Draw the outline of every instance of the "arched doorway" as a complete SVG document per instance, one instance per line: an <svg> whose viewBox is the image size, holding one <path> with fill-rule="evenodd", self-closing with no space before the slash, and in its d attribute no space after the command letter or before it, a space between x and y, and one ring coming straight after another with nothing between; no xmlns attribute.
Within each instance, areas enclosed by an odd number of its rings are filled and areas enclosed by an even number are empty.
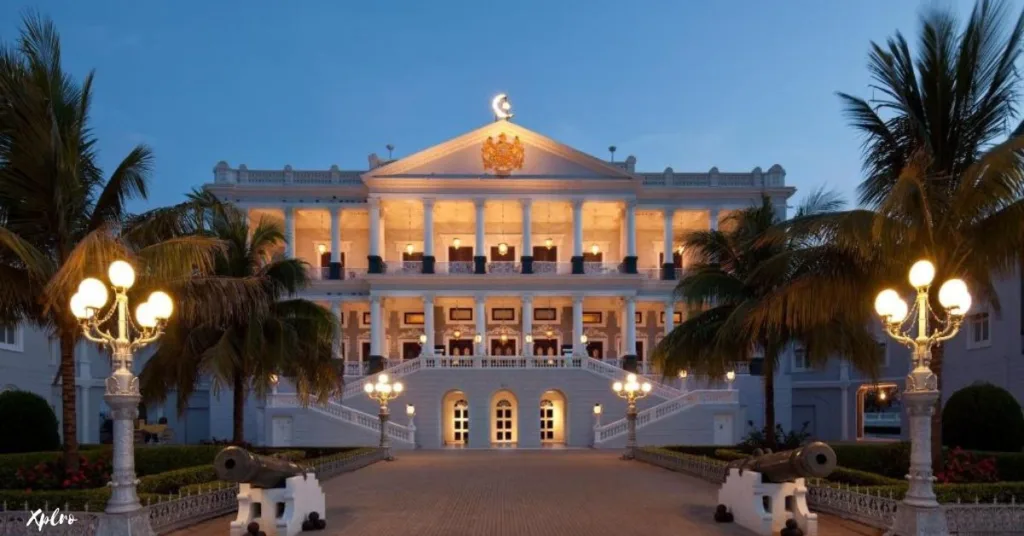
<svg viewBox="0 0 1024 536"><path fill-rule="evenodd" d="M492 397L491 442L497 446L515 446L518 441L517 421L518 417L518 404L516 398L510 391L503 390L498 392Z"/></svg>
<svg viewBox="0 0 1024 536"><path fill-rule="evenodd" d="M447 392L442 401L442 407L443 445L460 447L468 445L469 423L469 409L468 398L463 391L455 390Z"/></svg>
<svg viewBox="0 0 1024 536"><path fill-rule="evenodd" d="M549 390L542 394L540 402L540 438L542 445L564 445L566 441L566 397L562 392L555 390Z"/></svg>

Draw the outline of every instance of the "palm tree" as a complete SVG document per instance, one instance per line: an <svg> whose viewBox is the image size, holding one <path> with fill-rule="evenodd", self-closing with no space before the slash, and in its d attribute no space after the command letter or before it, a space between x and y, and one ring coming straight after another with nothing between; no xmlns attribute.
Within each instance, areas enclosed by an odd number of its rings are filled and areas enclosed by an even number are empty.
<svg viewBox="0 0 1024 536"><path fill-rule="evenodd" d="M221 204L208 194L193 194L193 200L203 221L209 225L209 233L226 245L215 257L214 277L236 282L236 288L247 290L233 298L240 313L234 317L209 321L201 315L181 315L171 320L158 348L141 373L142 391L146 400L162 402L172 390L177 392L177 410L183 413L200 379L207 375L213 379L215 389L226 387L233 390L233 443L244 442L244 410L247 393L250 389L260 398L265 397L279 374L293 379L300 400L307 404L312 397L322 404L338 390L338 376L332 350L338 320L330 311L313 302L289 297L309 284L306 262L296 259L272 259L272 253L284 240L283 231L277 224L264 220L251 230L245 216L229 205ZM187 310L200 310L219 307L217 300L208 299L194 290L182 307Z"/></svg>
<svg viewBox="0 0 1024 536"><path fill-rule="evenodd" d="M105 277L106 266L118 257L134 264L139 275L134 291L142 293L165 282L210 269L216 241L200 237L171 236L186 224L166 225L173 218L142 215L128 220L125 206L130 199L145 198L153 154L147 146L135 146L106 178L96 162L97 141L91 133L89 121L93 77L90 72L80 84L62 70L59 35L51 21L29 13L24 19L20 38L12 44L0 47L0 323L24 322L45 328L58 342L60 353L59 378L61 384L64 463L72 471L79 465L76 422L75 347L82 333L68 306L80 280L88 276ZM157 242L148 240L158 227L168 240Z"/></svg>
<svg viewBox="0 0 1024 536"><path fill-rule="evenodd" d="M1024 159L1024 123L1009 131L1015 122L1021 80L1016 67L1024 45L1024 11L1007 28L1008 12L1004 3L980 1L962 28L952 13L939 10L927 11L922 18L917 50L913 55L905 38L898 32L883 45L872 43L868 66L878 98L870 101L843 93L839 94L852 126L864 136L863 166L866 177L859 187L860 209L810 218L794 227L816 234L826 233L838 245L878 259L874 289L859 299L867 302L895 274L903 274L918 258L930 258L937 267L936 281L958 276L966 281L977 298L999 308L993 279L1019 265L1024 243ZM932 430L933 466L941 468L941 399L934 413ZM933 350L931 367L941 382L944 351L940 345ZM942 307L935 306L942 321Z"/></svg>
<svg viewBox="0 0 1024 536"><path fill-rule="evenodd" d="M652 358L667 377L684 370L719 378L733 362L749 360L755 353L763 352L764 420L767 441L774 449L776 424L774 376L779 366L779 358L791 344L803 346L811 364L821 365L835 354L845 355L855 367L874 373L879 359L878 345L867 326L871 311L870 306L854 300L838 301L807 300L827 286L838 286L851 296L857 297L857 287L848 283L863 281L862 267L848 262L851 256L820 238L804 236L797 240L779 225L775 211L767 198L760 205L734 212L721 224L724 230L694 231L684 238L685 248L695 251L700 259L677 285L676 295L689 304L693 314L675 328L655 347ZM819 192L811 197L799 214L832 209L838 204L833 196Z"/></svg>

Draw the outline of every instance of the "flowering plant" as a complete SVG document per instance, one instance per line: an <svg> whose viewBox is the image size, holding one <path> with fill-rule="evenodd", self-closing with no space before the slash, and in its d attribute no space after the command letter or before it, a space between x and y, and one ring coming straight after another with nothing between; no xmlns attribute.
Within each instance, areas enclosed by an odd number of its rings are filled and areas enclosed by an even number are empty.
<svg viewBox="0 0 1024 536"><path fill-rule="evenodd" d="M949 452L944 469L936 474L937 481L941 483L966 483L995 482L999 480L995 459L991 457L979 460L975 458L974 454L957 446Z"/></svg>
<svg viewBox="0 0 1024 536"><path fill-rule="evenodd" d="M91 462L82 455L79 470L72 472L66 472L61 459L57 459L47 462L41 462L33 467L25 468L19 468L16 472L17 486L27 491L40 490L83 489L104 487L110 478L110 470L108 462L102 459Z"/></svg>

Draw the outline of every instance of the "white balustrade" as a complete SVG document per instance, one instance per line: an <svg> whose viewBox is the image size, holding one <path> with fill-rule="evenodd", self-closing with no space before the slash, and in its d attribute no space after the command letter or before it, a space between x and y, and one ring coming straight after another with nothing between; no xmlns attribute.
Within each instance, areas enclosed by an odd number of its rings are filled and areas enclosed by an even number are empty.
<svg viewBox="0 0 1024 536"><path fill-rule="evenodd" d="M521 273L521 268L520 263L509 261L498 261L494 262L487 263L487 273L492 274L516 274Z"/></svg>
<svg viewBox="0 0 1024 536"><path fill-rule="evenodd" d="M474 262L470 261L457 261L453 262L439 262L435 264L435 273L440 274L456 275L473 274L475 270Z"/></svg>
<svg viewBox="0 0 1024 536"><path fill-rule="evenodd" d="M699 405L720 405L739 404L738 391L732 390L705 390L703 391L691 391L648 408L637 413L636 428L641 428ZM595 442L602 443L623 435L627 434L628 422L623 418L595 428Z"/></svg>

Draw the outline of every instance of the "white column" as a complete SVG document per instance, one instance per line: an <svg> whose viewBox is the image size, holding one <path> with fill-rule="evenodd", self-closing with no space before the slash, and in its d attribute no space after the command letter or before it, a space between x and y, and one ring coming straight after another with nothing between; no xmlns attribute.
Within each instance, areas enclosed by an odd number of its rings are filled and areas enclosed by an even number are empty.
<svg viewBox="0 0 1024 536"><path fill-rule="evenodd" d="M80 392L79 399L81 403L80 411L82 416L81 423L81 428L79 433L80 443L91 443L90 430L90 422L92 413L89 406L89 400L90 388L86 380L80 387Z"/></svg>
<svg viewBox="0 0 1024 536"><path fill-rule="evenodd" d="M389 317L390 313L387 307L387 303L382 296L380 305L381 315L380 346L383 357L389 357L390 352L391 350L388 345L388 339L387 335L389 324Z"/></svg>
<svg viewBox="0 0 1024 536"><path fill-rule="evenodd" d="M664 332L666 336L674 329L674 318L675 304L672 299L667 299L664 304L665 321L664 324Z"/></svg>
<svg viewBox="0 0 1024 536"><path fill-rule="evenodd" d="M719 207L713 207L709 209L709 214L710 230L714 231L719 229Z"/></svg>
<svg viewBox="0 0 1024 536"><path fill-rule="evenodd" d="M432 198L425 198L423 201L423 210L424 214L423 225L424 229L423 248L423 255L432 257L434 254L434 217L433 213L435 200Z"/></svg>
<svg viewBox="0 0 1024 536"><path fill-rule="evenodd" d="M341 263L341 257L340 223L342 210L341 207L333 207L330 212L331 214L331 252L330 263Z"/></svg>
<svg viewBox="0 0 1024 536"><path fill-rule="evenodd" d="M580 339L583 334L583 296L573 296L573 333L572 346L574 355L582 355L586 354L585 348Z"/></svg>
<svg viewBox="0 0 1024 536"><path fill-rule="evenodd" d="M675 212L675 208L665 208L663 212L664 218L663 241L664 239L664 255L663 264L673 263L673 246L674 242L673 225L673 221Z"/></svg>
<svg viewBox="0 0 1024 536"><path fill-rule="evenodd" d="M635 315L636 311L636 302L634 296L629 296L625 298L625 320L624 325L625 335L624 333L625 346L624 351L625 355L636 356L636 319Z"/></svg>
<svg viewBox="0 0 1024 536"><path fill-rule="evenodd" d="M488 344L486 330L486 295L475 295L475 309L474 313L475 325L475 336L478 335L481 337L481 341L476 346L476 355L486 355L486 348Z"/></svg>
<svg viewBox="0 0 1024 536"><path fill-rule="evenodd" d="M522 315L523 355L529 356L533 356L533 342L526 343L526 336L532 336L533 328L533 296L528 294L522 295Z"/></svg>
<svg viewBox="0 0 1024 536"><path fill-rule="evenodd" d="M370 352L370 356L383 356L381 344L382 336L382 322L381 299L379 296L370 296L370 318L371 326L370 343L371 347Z"/></svg>
<svg viewBox="0 0 1024 536"><path fill-rule="evenodd" d="M636 241L636 203L633 199L626 202L625 218L626 222L626 251L625 255L629 257L633 257L637 256Z"/></svg>
<svg viewBox="0 0 1024 536"><path fill-rule="evenodd" d="M381 243L381 219L380 200L377 198L371 198L368 200L369 206L369 243L368 256L380 256Z"/></svg>
<svg viewBox="0 0 1024 536"><path fill-rule="evenodd" d="M335 328L337 332L332 345L333 358L337 359L341 359L342 341L343 334L341 326L342 307L342 302L339 300L334 300L330 302L330 308L331 312L335 317Z"/></svg>
<svg viewBox="0 0 1024 536"><path fill-rule="evenodd" d="M532 198L524 198L520 200L522 209L522 249L521 256L527 256L532 257L532 219L531 215L532 211Z"/></svg>
<svg viewBox="0 0 1024 536"><path fill-rule="evenodd" d="M481 198L474 200L475 210L475 245L474 256L486 256L485 247L485 200Z"/></svg>
<svg viewBox="0 0 1024 536"><path fill-rule="evenodd" d="M291 206L284 207L284 217L285 251L285 257L290 259L295 257L295 224L294 215L295 209Z"/></svg>
<svg viewBox="0 0 1024 536"><path fill-rule="evenodd" d="M584 200L580 199L575 199L572 203L573 231L573 257L583 257L583 233L582 229L583 211L582 213Z"/></svg>
<svg viewBox="0 0 1024 536"><path fill-rule="evenodd" d="M421 349L421 354L425 356L433 356L435 343L435 319L434 298L434 294L423 294L424 314L424 333L426 336L425 348Z"/></svg>

